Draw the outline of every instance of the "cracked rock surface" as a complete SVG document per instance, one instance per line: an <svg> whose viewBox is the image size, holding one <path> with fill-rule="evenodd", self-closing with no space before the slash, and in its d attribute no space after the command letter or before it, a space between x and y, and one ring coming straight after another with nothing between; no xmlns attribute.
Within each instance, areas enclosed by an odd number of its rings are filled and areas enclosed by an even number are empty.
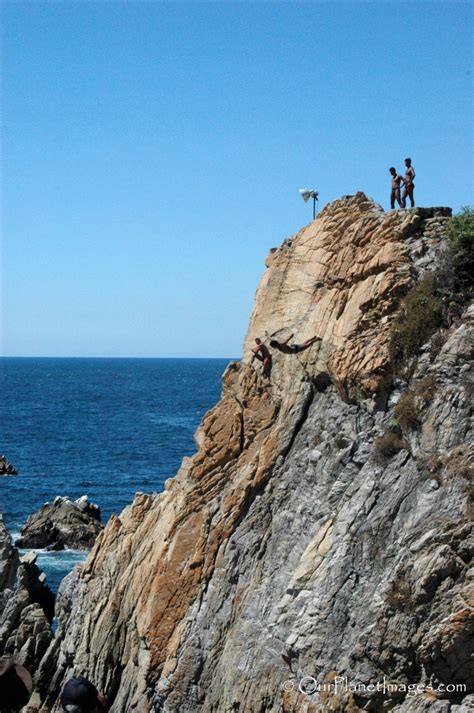
<svg viewBox="0 0 474 713"><path fill-rule="evenodd" d="M54 608L54 595L44 582L44 576L35 564L35 554L30 554L21 558L8 533L0 516L0 656L14 655L16 662L25 665L32 674L37 668L53 637L50 625L52 621Z"/></svg>
<svg viewBox="0 0 474 713"><path fill-rule="evenodd" d="M472 595L469 565L472 552L469 487L472 434L472 310L450 330L444 345L435 357L426 349L410 386L426 385L417 397L421 427L404 435L403 447L390 458L381 458L376 441L394 417L393 408L401 394L387 385L389 328L400 298L440 258L449 209L413 209L386 213L362 193L328 205L313 223L271 253L257 295L241 362L226 368L220 402L205 416L196 436L197 454L185 460L162 494L141 494L100 533L91 554L64 595L58 633L41 663L43 712L56 710L59 685L73 673L84 675L109 694L112 713L156 711L171 713L280 713L340 710L472 711ZM298 356L275 353L271 382L249 364L255 336L285 338L292 333L297 344L317 334L322 340ZM345 678L359 683L357 691L334 685ZM304 678L320 683L320 690L300 689ZM385 679L399 688L386 691L372 688ZM449 685L466 686L462 692L447 690ZM409 696L407 686L425 686Z"/></svg>

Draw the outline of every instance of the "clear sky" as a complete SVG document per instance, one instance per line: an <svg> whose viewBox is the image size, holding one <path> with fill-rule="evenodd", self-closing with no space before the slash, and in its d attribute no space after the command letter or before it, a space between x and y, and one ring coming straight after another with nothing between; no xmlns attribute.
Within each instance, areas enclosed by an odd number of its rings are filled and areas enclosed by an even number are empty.
<svg viewBox="0 0 474 713"><path fill-rule="evenodd" d="M268 250L311 220L311 205L303 203L297 191L301 186L320 190L320 205L361 189L388 208L390 165L402 170L404 157L411 156L417 173L416 198L419 205L451 205L455 210L472 202L473 92L473 2L376 2L43 2L29 1L2 3L3 149L2 198L3 355L103 356L239 356L256 289Z"/></svg>

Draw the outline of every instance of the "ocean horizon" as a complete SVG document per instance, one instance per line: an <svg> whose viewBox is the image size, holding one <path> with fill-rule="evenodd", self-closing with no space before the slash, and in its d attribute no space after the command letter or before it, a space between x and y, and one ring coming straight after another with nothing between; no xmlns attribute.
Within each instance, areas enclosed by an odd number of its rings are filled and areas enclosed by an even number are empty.
<svg viewBox="0 0 474 713"><path fill-rule="evenodd" d="M162 356L120 356L98 355L91 356L77 355L65 355L61 356L43 355L36 356L26 355L0 355L0 363L4 360L20 360L35 359L40 360L45 359L64 360L68 359L75 360L125 360L163 360L178 361L182 360L199 361L205 360L212 361L221 360L229 362L240 360L240 357L208 357L202 356L184 357Z"/></svg>
<svg viewBox="0 0 474 713"><path fill-rule="evenodd" d="M85 494L100 507L104 525L113 512L117 514L131 502L136 492L162 492L165 480L176 474L183 457L195 453L194 433L205 413L218 402L221 391L221 376L231 359L211 358L125 357L0 357L0 368L3 399L0 429L0 450L19 473L15 476L0 478L0 511L12 536L16 537L29 516L42 505L58 496L67 496L74 500ZM49 585L56 590L62 578L86 554L71 550L55 553L38 550L38 565L46 572Z"/></svg>

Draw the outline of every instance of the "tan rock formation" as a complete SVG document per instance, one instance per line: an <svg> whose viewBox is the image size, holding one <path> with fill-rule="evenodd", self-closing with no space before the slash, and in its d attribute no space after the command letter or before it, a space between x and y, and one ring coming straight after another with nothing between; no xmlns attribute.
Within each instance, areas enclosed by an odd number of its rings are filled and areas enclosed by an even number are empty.
<svg viewBox="0 0 474 713"><path fill-rule="evenodd" d="M257 295L241 364L230 364L223 377L222 401L206 415L195 437L199 450L193 458L185 458L177 475L160 495L137 495L132 505L107 523L79 577L71 613L64 617L42 668L57 668L41 710L53 711L61 682L73 672L87 676L109 693L113 712L154 711L205 713L329 710L336 700L343 710L360 710L368 700L347 691L318 698L297 688L303 676L354 674L367 682L384 674L415 682L421 677L421 660L437 647L444 656L452 630L465 642L464 616L456 606L453 619L436 628L447 604L431 583L411 616L401 606L391 618L388 592L397 576L405 577L399 551L406 552L405 565L445 583L448 574L464 593L465 562L458 533L432 535L437 548L449 539L448 559L457 565L434 574L423 550L427 516L445 517L449 533L464 514L466 501L460 484L447 503L417 480L414 462L405 450L385 468L372 462L372 445L385 415L373 411L386 397L388 328L399 297L440 252L447 209L416 209L386 213L361 193L328 205L312 223L270 255ZM271 383L249 365L254 336L285 338L293 332L297 343L317 334L323 340L298 356L275 353ZM466 400L456 382L457 403L443 423L451 448L456 444L455 425L466 420ZM419 628L422 609L427 617L432 600L437 602L430 627ZM458 649L454 646L447 671L453 670ZM415 653L411 641L418 637L421 654ZM449 346L457 354L460 338ZM403 643L401 652L396 647L397 635Z"/></svg>
<svg viewBox="0 0 474 713"><path fill-rule="evenodd" d="M387 326L396 301L413 281L413 257L407 239L427 230L425 214L431 219L433 215L422 210L391 211L386 213L361 192L354 196L339 200L326 206L317 219L276 250L272 251L267 259L268 268L259 286L244 349L244 362L248 362L248 356L255 336L285 338L294 333L296 342L302 342L315 335L323 340L309 351L292 360L282 355L276 358L274 380L281 395L286 397L294 376L299 379L303 367L311 374L327 370L342 395L354 399L359 395L373 396L383 387L388 365L387 342ZM434 234L423 247L434 255L442 233ZM440 208L440 221L449 212Z"/></svg>

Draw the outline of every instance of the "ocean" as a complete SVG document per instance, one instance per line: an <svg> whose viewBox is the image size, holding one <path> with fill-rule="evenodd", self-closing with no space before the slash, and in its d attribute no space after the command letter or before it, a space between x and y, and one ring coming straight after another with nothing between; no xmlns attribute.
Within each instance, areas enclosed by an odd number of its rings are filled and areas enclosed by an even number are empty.
<svg viewBox="0 0 474 713"><path fill-rule="evenodd" d="M220 398L222 373L230 360L224 359L34 358L4 358L0 359L0 371L2 400L0 430L0 450L18 471L18 476L0 478L0 511L11 534L15 537L28 517L43 504L59 495L75 499L85 494L101 508L103 524L114 513L118 513L131 502L136 492L161 492L166 479L175 475L183 457L195 453L193 435L203 416ZM68 550L61 552L38 551L38 565L46 572L48 585L55 591L61 580L77 562L84 559L85 553Z"/></svg>

